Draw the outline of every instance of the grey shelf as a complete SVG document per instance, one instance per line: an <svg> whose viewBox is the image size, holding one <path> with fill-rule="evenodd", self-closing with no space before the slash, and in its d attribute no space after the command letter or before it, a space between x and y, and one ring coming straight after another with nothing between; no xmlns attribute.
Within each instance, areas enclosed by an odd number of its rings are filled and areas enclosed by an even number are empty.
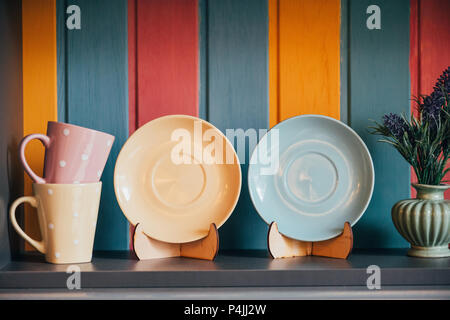
<svg viewBox="0 0 450 320"><path fill-rule="evenodd" d="M274 260L268 257L265 251L220 252L215 261L206 261L182 258L173 258L139 261L130 252L96 252L92 263L78 265L81 270L81 280L83 289L140 289L203 288L258 288L315 288L320 287L333 289L365 287L368 276L367 267L375 264L381 268L381 283L383 287L399 287L414 288L425 287L439 290L443 296L450 298L450 258L426 259L407 257L405 249L385 249L383 250L355 250L347 260L342 260L317 257L304 257ZM45 263L41 255L29 254L9 263L0 270L0 289L3 294L9 290L21 290L66 289L67 273L67 265L54 265Z"/></svg>

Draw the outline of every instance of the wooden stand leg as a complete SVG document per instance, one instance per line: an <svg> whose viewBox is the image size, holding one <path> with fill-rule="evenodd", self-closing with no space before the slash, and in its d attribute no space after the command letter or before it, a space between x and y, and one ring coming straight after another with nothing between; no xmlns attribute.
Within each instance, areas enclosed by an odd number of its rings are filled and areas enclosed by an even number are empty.
<svg viewBox="0 0 450 320"><path fill-rule="evenodd" d="M312 242L305 242L289 238L279 233L278 228L276 222L272 222L270 225L268 235L268 247L270 255L274 258L284 258L302 256L306 256L311 255L312 247Z"/></svg>
<svg viewBox="0 0 450 320"><path fill-rule="evenodd" d="M345 222L343 233L335 238L323 241L314 242L312 248L312 255L344 259L346 259L351 252L353 247L353 236L352 229L349 222Z"/></svg>
<svg viewBox="0 0 450 320"><path fill-rule="evenodd" d="M178 244L167 243L153 239L144 233L140 224L137 224L133 236L133 248L139 260L155 259L159 258L178 257L185 257L209 260L213 260L217 254L219 246L219 241L218 232L215 224L214 223L210 225L210 229L208 235L202 239L188 243Z"/></svg>
<svg viewBox="0 0 450 320"><path fill-rule="evenodd" d="M219 247L219 242L218 231L216 226L214 223L210 225L210 229L208 235L204 238L193 242L185 243L181 244L181 256L185 257L201 259L208 260L214 260L217 254Z"/></svg>
<svg viewBox="0 0 450 320"><path fill-rule="evenodd" d="M276 222L272 222L269 229L268 236L268 248L270 255L274 258L282 258L303 256L307 256L311 255L344 259L346 259L352 250L353 244L353 237L352 230L350 223L346 222L342 234L332 239L323 241L313 242L305 242L289 238L279 233Z"/></svg>
<svg viewBox="0 0 450 320"><path fill-rule="evenodd" d="M168 243L156 240L149 237L145 234L142 229L142 225L138 223L135 228L133 239L133 248L135 253L139 260L144 260L151 259L172 257L176 257L180 256L180 244L176 244Z"/></svg>

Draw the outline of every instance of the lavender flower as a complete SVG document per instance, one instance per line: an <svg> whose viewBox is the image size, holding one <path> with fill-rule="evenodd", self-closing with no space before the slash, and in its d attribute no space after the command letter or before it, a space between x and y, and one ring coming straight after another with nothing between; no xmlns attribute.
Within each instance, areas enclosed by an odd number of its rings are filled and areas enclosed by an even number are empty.
<svg viewBox="0 0 450 320"><path fill-rule="evenodd" d="M419 113L419 118L412 114L410 122L404 117L391 113L384 115L382 124L375 121L375 125L370 127L370 133L383 136L380 141L393 145L402 156L413 168L417 176L419 183L423 184L438 185L442 182L447 171L446 166L450 155L450 68L449 66L438 79L432 92L428 95L422 95L415 99Z"/></svg>
<svg viewBox="0 0 450 320"><path fill-rule="evenodd" d="M445 70L444 70L440 77L438 79L434 87L434 91L439 91L442 96L443 94L442 90L443 91L447 92L445 93L450 93L450 66Z"/></svg>
<svg viewBox="0 0 450 320"><path fill-rule="evenodd" d="M405 132L408 132L408 128L406 123L404 119L398 115L393 113L388 113L390 114L385 114L383 117L383 123L384 125L397 140L401 141Z"/></svg>
<svg viewBox="0 0 450 320"><path fill-rule="evenodd" d="M419 107L422 115L422 120L430 125L431 127L435 128L440 118L441 109L442 103L439 95L434 92L429 96L424 96L422 103Z"/></svg>

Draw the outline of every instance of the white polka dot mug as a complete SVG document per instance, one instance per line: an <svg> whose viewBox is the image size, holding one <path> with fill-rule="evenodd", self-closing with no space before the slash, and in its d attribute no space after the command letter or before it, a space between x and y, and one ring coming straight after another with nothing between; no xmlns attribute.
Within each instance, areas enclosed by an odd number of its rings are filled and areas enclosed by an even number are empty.
<svg viewBox="0 0 450 320"><path fill-rule="evenodd" d="M106 133L70 124L49 121L47 127L47 135L41 134L32 134L25 137L21 141L19 149L21 162L25 170L35 183L43 184L46 183L60 183L71 184L97 182L99 181L114 141L114 136ZM27 143L34 139L39 139L45 147L44 172L43 177L38 176L30 167L25 158L25 150Z"/></svg>
<svg viewBox="0 0 450 320"><path fill-rule="evenodd" d="M101 191L101 182L96 183L78 184L33 184L33 196L27 196L19 198L12 203L10 210L10 219L14 228L20 235L40 252L44 254L47 262L58 264L91 262ZM39 225L42 237L42 241L37 241L26 234L18 224L15 215L17 207L26 201L37 209Z"/></svg>

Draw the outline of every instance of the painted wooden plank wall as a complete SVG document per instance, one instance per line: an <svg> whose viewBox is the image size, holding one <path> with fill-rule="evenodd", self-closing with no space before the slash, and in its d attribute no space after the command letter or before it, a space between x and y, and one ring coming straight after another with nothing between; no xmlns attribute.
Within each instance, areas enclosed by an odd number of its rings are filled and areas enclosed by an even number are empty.
<svg viewBox="0 0 450 320"><path fill-rule="evenodd" d="M409 0L379 0L375 2L381 8L381 29L369 30L366 26L366 20L369 16L366 12L368 6L375 3L368 0L349 0L349 26L348 79L348 96L349 120L351 125L366 143L372 155L375 169L375 187L372 200L365 214L355 227L355 247L406 247L407 244L396 231L391 219L390 211L393 204L399 200L409 198L410 194L410 167L391 146L377 142L379 137L368 134L367 128L371 123L369 119L381 120L383 114L391 112L410 114L409 67Z"/></svg>
<svg viewBox="0 0 450 320"><path fill-rule="evenodd" d="M56 41L56 0L22 0L22 55L23 77L23 135L34 133L46 133L47 121L57 120L57 90ZM39 141L32 141L27 147L25 154L29 165L38 175L42 175L45 149ZM25 230L32 238L41 239L37 217L35 210L27 205L25 209ZM28 175L24 172L24 194L32 195L32 182ZM34 250L27 242L25 250Z"/></svg>
<svg viewBox="0 0 450 320"><path fill-rule="evenodd" d="M103 178L105 184L95 249L125 249L128 241L127 225L116 203L112 187L112 176L115 157L129 133L139 126L158 116L174 113L199 114L223 130L230 128L267 128L269 124L269 91L270 95L270 126L289 116L304 113L323 113L337 118L348 111L348 120L368 144L374 159L377 183L371 205L355 231L357 247L405 246L405 242L397 235L390 220L390 208L396 200L408 197L408 168L397 154L387 146L375 142L376 138L367 134L368 118L379 119L386 112L406 112L409 96L408 72L409 36L409 6L406 0L377 2L382 11L382 30L367 30L366 25L368 1L342 1L342 22L339 28L339 15L332 15L339 7L339 2L276 0L227 1L211 0L191 1L100 1L58 1L58 119L113 133L117 138ZM266 227L255 211L248 196L246 181L247 166L243 165L243 191L235 213L220 231L222 248L265 248ZM82 11L82 30L65 30L65 8L72 3L79 5ZM425 50L432 55L442 49L430 50L422 40L420 62L420 86L425 86L425 61L437 61L437 57L423 58ZM312 94L308 106L325 106L322 110L303 110L299 99L318 87L334 89ZM320 37L309 37L318 29L329 37L321 45L327 45L326 55L321 58L310 53L320 51ZM327 79L313 77L307 74L321 74L319 68L327 68ZM431 32L425 23L421 23L421 38ZM298 35L305 31L308 22L307 41L298 41ZM315 81L311 87L305 86L298 90L298 83L307 82ZM322 20L332 24L333 28L321 29L325 23L315 23ZM443 67L431 76L431 86ZM52 48L53 65L55 71L56 49ZM420 15L432 14L420 6ZM24 54L24 106L25 102L25 58ZM339 71L339 56L345 69ZM430 20L429 28L436 28L436 24ZM314 6L315 10L306 10L308 5ZM342 31L340 38L336 32L340 27ZM48 0L39 3L55 3ZM300 79L293 79L299 73ZM37 5L38 1L28 2Z"/></svg>
<svg viewBox="0 0 450 320"><path fill-rule="evenodd" d="M207 91L206 95L202 96L200 108L200 114L224 132L232 128L253 129L268 128L269 123L268 106L268 5L267 0L211 0L202 2L200 6L202 21L201 42L202 89ZM230 218L219 231L221 249L266 249L267 226L255 211L249 197L247 182L248 158L247 148L245 162L242 166L242 190L236 209Z"/></svg>
<svg viewBox="0 0 450 320"><path fill-rule="evenodd" d="M339 119L340 115L340 0L269 0L269 37L270 123L271 127L284 120L293 116L304 114L320 114Z"/></svg>
<svg viewBox="0 0 450 320"><path fill-rule="evenodd" d="M411 80L411 91L413 96L418 96L421 94L430 94L437 79L441 74L450 64L450 21L448 17L450 10L450 1L446 0L411 0L411 15L410 19L411 35L410 58ZM445 194L445 199L450 199L450 189ZM412 170L412 181L416 183L417 179ZM412 102L411 107L413 112L416 110L416 104ZM450 174L449 172L443 180L450 180ZM415 196L415 190L412 190L413 196Z"/></svg>
<svg viewBox="0 0 450 320"><path fill-rule="evenodd" d="M22 51L21 20L22 15L20 1L0 0L0 41L1 45L0 56L0 145L1 154L0 163L0 269L9 262L21 249L21 237L14 231L9 223L9 205L23 193L23 171L19 162L18 151L18 146L23 136L22 71Z"/></svg>
<svg viewBox="0 0 450 320"><path fill-rule="evenodd" d="M101 203L95 241L95 250L128 250L129 238L129 226L116 201L113 186L113 174L115 162L118 154L128 135L128 102L127 7L127 0L67 0L59 9L58 43L59 51L64 51L65 63L59 65L58 76L61 77L58 82L65 85L58 90L60 104L58 108L65 111L60 114L65 118L60 120L113 134L116 138L101 179L103 183ZM65 19L61 19L61 15L66 17L65 8L71 4L79 5L81 12L81 29L65 30Z"/></svg>

